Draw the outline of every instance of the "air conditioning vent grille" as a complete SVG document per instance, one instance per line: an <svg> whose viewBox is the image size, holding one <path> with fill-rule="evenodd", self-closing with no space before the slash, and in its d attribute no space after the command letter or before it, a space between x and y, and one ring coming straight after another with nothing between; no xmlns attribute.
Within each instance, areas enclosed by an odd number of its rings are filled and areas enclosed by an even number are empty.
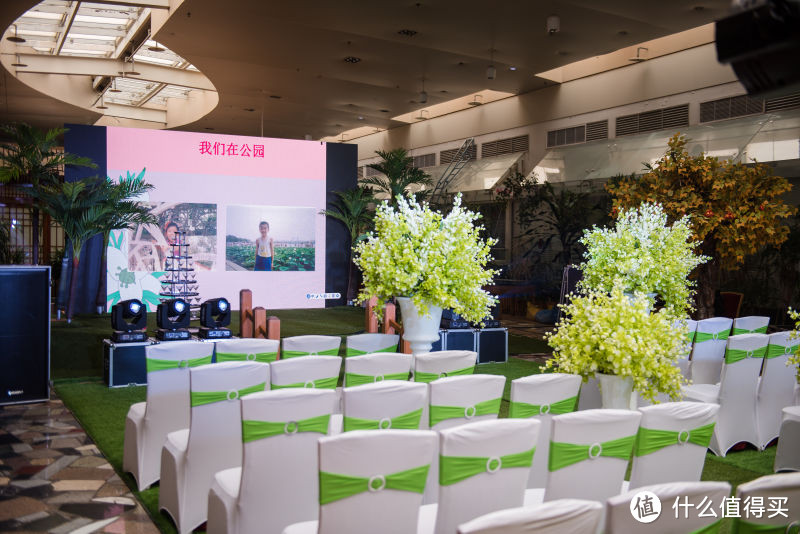
<svg viewBox="0 0 800 534"><path fill-rule="evenodd" d="M789 95L766 100L765 111L770 112L795 108L800 107L800 93L796 93Z"/></svg>
<svg viewBox="0 0 800 534"><path fill-rule="evenodd" d="M547 135L547 148L553 147L581 143L585 142L586 138L586 126L583 125L556 130L549 131Z"/></svg>
<svg viewBox="0 0 800 534"><path fill-rule="evenodd" d="M700 105L700 122L702 123L762 113L764 105L763 99L746 95L740 95L733 97L729 97L712 101L702 102Z"/></svg>
<svg viewBox="0 0 800 534"><path fill-rule="evenodd" d="M621 116L616 118L616 137L627 135L630 135L638 133L638 123L639 117L638 113L633 115Z"/></svg>
<svg viewBox="0 0 800 534"><path fill-rule="evenodd" d="M607 139L608 137L608 121L606 120L587 123L586 126L586 133L585 137L587 142L596 140Z"/></svg>
<svg viewBox="0 0 800 534"><path fill-rule="evenodd" d="M484 143L481 146L481 156L482 158L528 151L529 147L529 135L513 137Z"/></svg>
<svg viewBox="0 0 800 534"><path fill-rule="evenodd" d="M436 165L436 153L430 153L428 154L419 155L413 157L413 163L414 167L420 168L427 167L431 167Z"/></svg>
<svg viewBox="0 0 800 534"><path fill-rule="evenodd" d="M664 129L688 126L689 124L688 103L683 105L649 111L637 114L622 116L616 118L616 135L621 136L654 131Z"/></svg>
<svg viewBox="0 0 800 534"><path fill-rule="evenodd" d="M450 164L453 161L459 150L459 148L455 148L453 149L444 150L439 153L439 161L440 165ZM473 160L477 159L477 149L476 145L472 145L469 150L469 159Z"/></svg>

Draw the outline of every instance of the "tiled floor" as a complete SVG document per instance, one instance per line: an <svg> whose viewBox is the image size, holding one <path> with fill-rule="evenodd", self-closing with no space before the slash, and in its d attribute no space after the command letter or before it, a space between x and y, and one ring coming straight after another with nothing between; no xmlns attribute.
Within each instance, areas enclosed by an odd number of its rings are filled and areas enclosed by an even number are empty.
<svg viewBox="0 0 800 534"><path fill-rule="evenodd" d="M86 534L94 532L158 534L158 530L144 510L61 401L53 397L50 402L0 407L0 532L18 532L64 534L69 533Z"/></svg>

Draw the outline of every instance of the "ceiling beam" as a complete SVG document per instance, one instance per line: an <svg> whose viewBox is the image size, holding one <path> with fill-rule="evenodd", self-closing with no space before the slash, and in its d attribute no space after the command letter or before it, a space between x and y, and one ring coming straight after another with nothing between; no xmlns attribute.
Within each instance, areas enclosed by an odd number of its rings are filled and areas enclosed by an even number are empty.
<svg viewBox="0 0 800 534"><path fill-rule="evenodd" d="M107 110L103 110L106 116L140 120L145 121L167 124L167 112L164 110L159 110L148 108L134 107L106 102Z"/></svg>
<svg viewBox="0 0 800 534"><path fill-rule="evenodd" d="M79 1L74 1L71 6L69 11L66 13L65 22L58 37L53 55L60 55L67 36L71 29L76 15L81 2Z"/></svg>
<svg viewBox="0 0 800 534"><path fill-rule="evenodd" d="M168 85L164 83L156 83L154 87L147 92L141 99L134 104L135 107L140 107L145 104L160 92L163 88Z"/></svg>
<svg viewBox="0 0 800 534"><path fill-rule="evenodd" d="M92 3L99 4L106 4L127 6L160 9L169 9L169 0L92 0Z"/></svg>
<svg viewBox="0 0 800 534"><path fill-rule="evenodd" d="M132 39L136 36L144 24L149 24L151 15L151 10L148 8L143 11L141 15L131 26L126 34L117 45L112 58L118 58L123 53L130 43Z"/></svg>

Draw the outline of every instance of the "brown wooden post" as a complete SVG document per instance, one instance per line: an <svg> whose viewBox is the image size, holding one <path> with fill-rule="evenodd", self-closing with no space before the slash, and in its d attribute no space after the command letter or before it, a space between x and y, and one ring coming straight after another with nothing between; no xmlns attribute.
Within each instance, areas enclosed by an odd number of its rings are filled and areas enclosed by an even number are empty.
<svg viewBox="0 0 800 534"><path fill-rule="evenodd" d="M267 319L267 337L268 339L280 341L280 319L275 316L269 316ZM280 344L279 343L277 359L281 358Z"/></svg>
<svg viewBox="0 0 800 534"><path fill-rule="evenodd" d="M404 339L401 339L401 352L405 354L410 354L412 353L410 345L410 342Z"/></svg>
<svg viewBox="0 0 800 534"><path fill-rule="evenodd" d="M395 334L395 329L394 325L396 324L396 306L392 303L387 303L384 310L383 329L383 333L388 334Z"/></svg>
<svg viewBox="0 0 800 534"><path fill-rule="evenodd" d="M365 332L370 333L379 333L377 316L375 315L374 311L377 305L378 300L377 297L371 297L367 303L365 310Z"/></svg>
<svg viewBox="0 0 800 534"><path fill-rule="evenodd" d="M262 307L257 307L253 309L254 326L253 337L263 339L267 338L267 322L266 309Z"/></svg>
<svg viewBox="0 0 800 534"><path fill-rule="evenodd" d="M253 324L252 295L252 291L248 289L242 289L240 292L240 337L245 338L249 338L254 337Z"/></svg>

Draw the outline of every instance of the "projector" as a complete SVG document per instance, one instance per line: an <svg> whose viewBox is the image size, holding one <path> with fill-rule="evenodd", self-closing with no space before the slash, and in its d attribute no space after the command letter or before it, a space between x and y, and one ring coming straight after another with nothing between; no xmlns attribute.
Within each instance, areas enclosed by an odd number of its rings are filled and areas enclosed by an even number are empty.
<svg viewBox="0 0 800 534"><path fill-rule="evenodd" d="M744 9L716 22L716 43L719 62L730 64L749 94L779 96L798 91L800 87L800 69L796 60L800 54L800 0L757 0L748 2L738 2Z"/></svg>

